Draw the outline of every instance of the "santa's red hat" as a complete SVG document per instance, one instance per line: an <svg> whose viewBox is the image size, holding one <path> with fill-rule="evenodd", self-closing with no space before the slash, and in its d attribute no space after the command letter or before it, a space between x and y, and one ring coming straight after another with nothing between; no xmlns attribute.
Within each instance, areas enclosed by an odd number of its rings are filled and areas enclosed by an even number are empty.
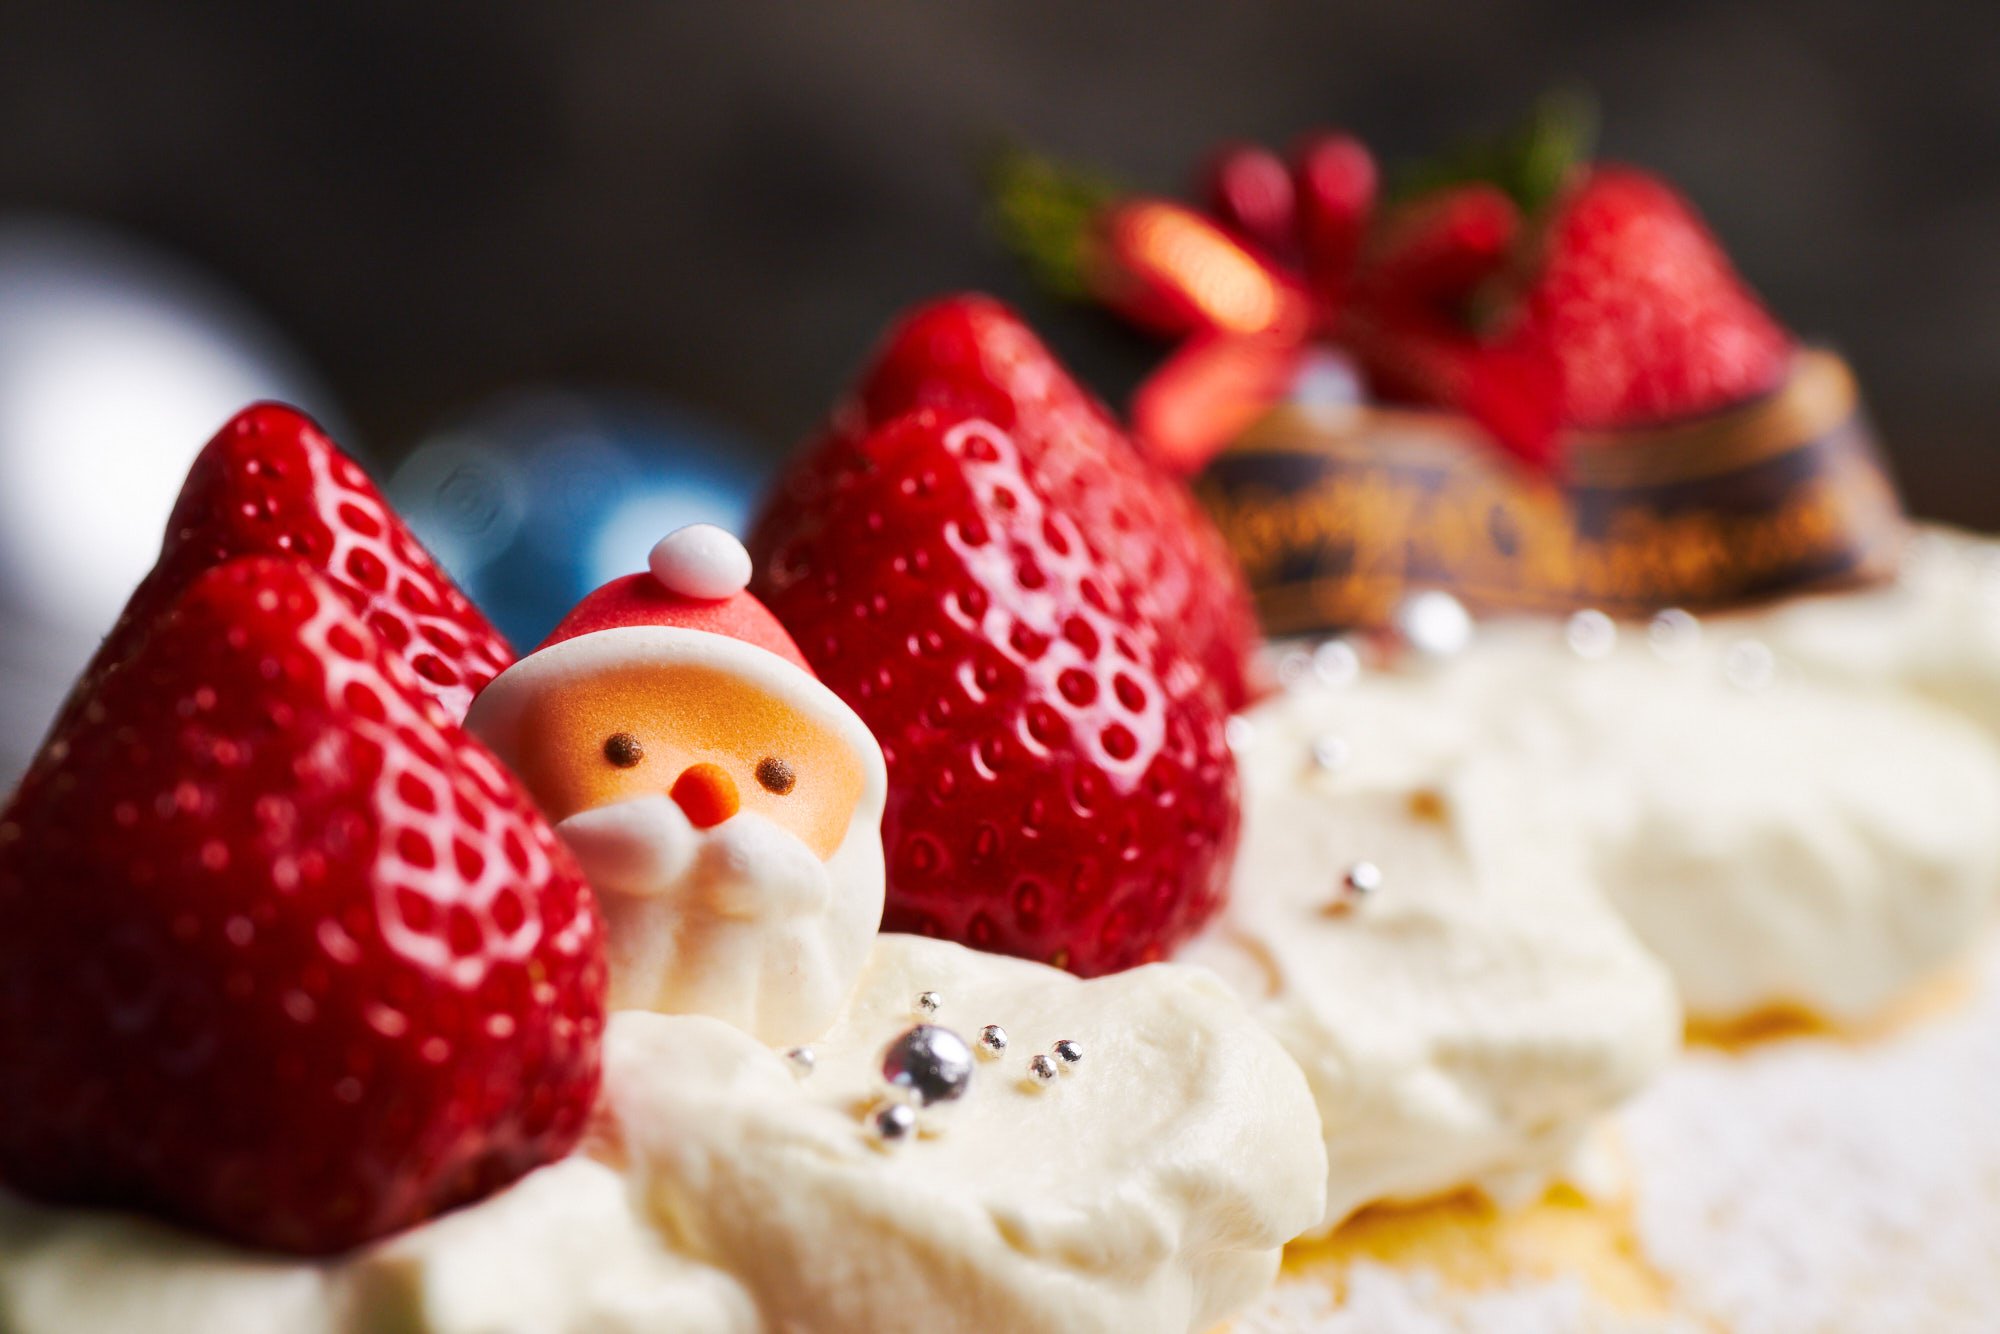
<svg viewBox="0 0 2000 1334"><path fill-rule="evenodd" d="M812 670L785 629L760 601L746 591L752 564L745 548L733 535L713 525L697 524L678 529L657 543L650 554L647 572L614 579L587 596L564 618L536 651L585 635L626 627L678 627L725 636L776 654L811 674Z"/></svg>
<svg viewBox="0 0 2000 1334"><path fill-rule="evenodd" d="M880 751L862 720L819 681L783 625L747 590L752 560L736 537L710 524L682 527L661 540L650 552L647 571L613 580L587 596L536 649L495 678L476 699L466 725L508 760L521 717L557 692L604 670L651 664L699 663L740 675L805 712L825 720L879 767Z"/></svg>

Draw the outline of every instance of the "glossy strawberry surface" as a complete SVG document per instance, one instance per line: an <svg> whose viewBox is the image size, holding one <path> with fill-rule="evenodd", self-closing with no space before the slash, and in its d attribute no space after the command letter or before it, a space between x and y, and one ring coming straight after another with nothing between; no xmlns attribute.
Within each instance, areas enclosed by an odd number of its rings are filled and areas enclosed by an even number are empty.
<svg viewBox="0 0 2000 1334"><path fill-rule="evenodd" d="M889 876L885 929L927 933L1096 975L1164 957L1212 914L1223 894L1238 825L1236 772L1223 738L1224 711L1211 681L1181 650L1179 630L1136 595L1126 571L1098 550L1091 516L1071 504L1077 484L1031 466L1023 434L960 405L933 402L800 461L785 502L759 528L757 589L824 680L859 712L882 744L892 781L883 828Z"/></svg>
<svg viewBox="0 0 2000 1334"><path fill-rule="evenodd" d="M991 421L1014 439L1023 470L1041 494L1088 532L1106 568L1129 588L1146 616L1173 629L1185 654L1213 678L1229 708L1239 708L1253 695L1254 655L1259 638L1254 610L1240 570L1215 526L1180 480L1139 450L1105 409L1069 375L1039 338L1005 305L986 296L968 295L942 299L909 313L891 330L849 397L836 408L828 434L807 451L814 457L780 479L757 530L766 545L822 501L825 479L842 473L861 439L877 426L922 405L956 408Z"/></svg>
<svg viewBox="0 0 2000 1334"><path fill-rule="evenodd" d="M360 468L306 416L284 405L260 402L241 411L212 438L193 464L169 521L160 557L81 679L76 698L131 651L144 625L201 572L232 557L257 554L295 557L319 569L453 721L461 721L477 691L515 659L507 642L433 561Z"/></svg>
<svg viewBox="0 0 2000 1334"><path fill-rule="evenodd" d="M1514 298L1512 322L1501 326L1499 342L1508 349L1543 352L1557 367L1561 417L1571 426L1607 428L1653 425L1724 409L1770 391L1783 381L1794 343L1748 289L1711 233L1677 191L1653 175L1628 167L1599 164L1559 203L1541 241L1525 287Z"/></svg>
<svg viewBox="0 0 2000 1334"><path fill-rule="evenodd" d="M606 986L601 924L583 877L520 787L477 742L438 716L412 675L328 579L293 558L231 559L195 574L170 605L126 627L127 651L92 682L0 816L0 1183L41 1200L143 1211L251 1246L312 1254L339 1252L477 1198L568 1151L580 1134L597 1089Z"/></svg>

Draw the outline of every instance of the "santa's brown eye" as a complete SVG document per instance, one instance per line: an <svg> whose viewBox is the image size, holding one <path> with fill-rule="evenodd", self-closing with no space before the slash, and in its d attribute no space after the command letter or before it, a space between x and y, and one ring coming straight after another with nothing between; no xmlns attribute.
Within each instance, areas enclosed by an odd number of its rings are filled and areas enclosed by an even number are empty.
<svg viewBox="0 0 2000 1334"><path fill-rule="evenodd" d="M774 794L783 795L789 793L796 784L796 774L786 761L776 757L766 757L760 761L756 769L756 776L760 784Z"/></svg>
<svg viewBox="0 0 2000 1334"><path fill-rule="evenodd" d="M621 732L608 737L604 744L604 756L613 765L620 768L632 768L644 760L644 751L639 739L630 733Z"/></svg>

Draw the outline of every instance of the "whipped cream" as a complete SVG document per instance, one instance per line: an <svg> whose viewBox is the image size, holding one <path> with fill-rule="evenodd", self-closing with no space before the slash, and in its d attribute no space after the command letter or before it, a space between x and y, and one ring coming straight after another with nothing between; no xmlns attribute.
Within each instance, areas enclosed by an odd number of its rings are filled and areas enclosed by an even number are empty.
<svg viewBox="0 0 2000 1334"><path fill-rule="evenodd" d="M1439 706L1501 717L1500 744L1518 759L1522 779L1559 793L1603 892L1670 968L1691 1016L1722 1023L1769 1009L1798 1009L1842 1022L1867 1019L1968 946L2000 887L2000 751L1960 716L1892 692L1817 680L1786 670L1762 644L1720 625L1662 655L1635 626L1579 653L1548 625L1497 626L1463 662L1434 678Z"/></svg>
<svg viewBox="0 0 2000 1334"><path fill-rule="evenodd" d="M1592 888L1582 847L1563 825L1564 807L1510 746L1495 742L1501 719L1467 677L1445 671L1370 676L1347 688L1298 687L1245 715L1240 753L1246 819L1231 900L1220 919L1182 957L1211 965L1238 988L1305 1071L1323 1121L1329 1171L1323 1231L1370 1202L1419 1200L1471 1184L1507 1200L1532 1194L1564 1170L1594 1120L1641 1087L1676 1049L1681 1020L1669 979ZM1343 882L1361 861L1379 870L1379 888L1357 896Z"/></svg>
<svg viewBox="0 0 2000 1334"><path fill-rule="evenodd" d="M1754 636L1814 676L1915 692L1974 718L1991 734L2000 735L2000 541L1942 527L1922 526L1909 544L1896 580L1875 588L1791 599L1714 622L1728 633Z"/></svg>
<svg viewBox="0 0 2000 1334"><path fill-rule="evenodd" d="M1258 1296L1276 1273L1281 1245L1322 1217L1325 1156L1312 1099L1296 1067L1214 976L1171 964L1083 982L1042 966L906 936L878 938L851 1001L815 1047L816 1072L802 1079L781 1053L714 1017L625 1012L612 1019L600 1120L582 1152L485 1201L342 1260L320 1264L252 1255L144 1221L0 1200L0 1327L18 1334L136 1329L231 1334L280 1328L307 1334L386 1329L445 1334L661 1330L684 1334L975 1329L990 1331L1201 1330ZM1001 1059L980 1062L965 1099L929 1113L936 1132L886 1150L864 1128L884 1045L916 1020L911 1003L927 989L944 998L936 1021L970 1038L986 1023L1003 1024L1013 1042ZM1025 1079L1027 1059L1065 1037L1079 1043L1085 1059L1046 1088Z"/></svg>

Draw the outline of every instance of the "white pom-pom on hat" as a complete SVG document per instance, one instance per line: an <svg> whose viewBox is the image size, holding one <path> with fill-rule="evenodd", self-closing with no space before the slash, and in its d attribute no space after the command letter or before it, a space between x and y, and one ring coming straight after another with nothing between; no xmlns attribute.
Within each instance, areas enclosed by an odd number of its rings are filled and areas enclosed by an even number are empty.
<svg viewBox="0 0 2000 1334"><path fill-rule="evenodd" d="M716 525L697 523L680 528L660 540L650 552L648 564L652 575L668 592L692 599L714 601L728 598L746 589L752 573L752 561L742 543L733 535Z"/></svg>

